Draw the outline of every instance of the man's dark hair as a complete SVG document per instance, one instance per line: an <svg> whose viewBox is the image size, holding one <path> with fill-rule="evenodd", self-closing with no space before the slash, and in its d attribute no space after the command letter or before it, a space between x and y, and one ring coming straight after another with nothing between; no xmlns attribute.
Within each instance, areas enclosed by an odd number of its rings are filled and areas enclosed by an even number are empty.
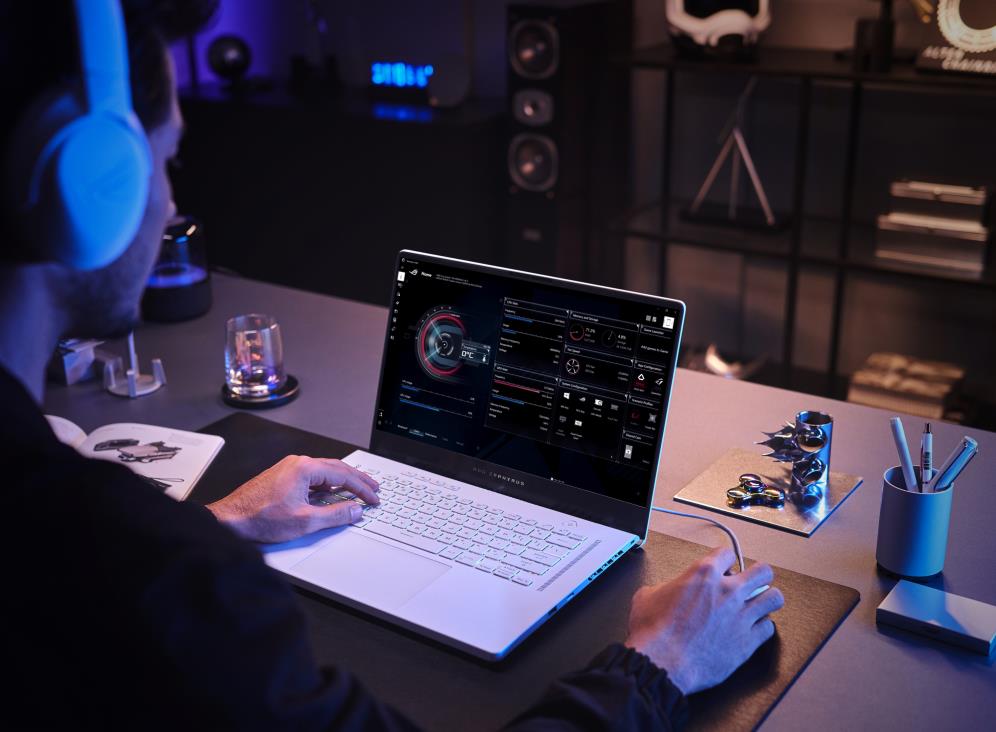
<svg viewBox="0 0 996 732"><path fill-rule="evenodd" d="M0 0L0 191L4 189L3 177L11 136L18 121L35 99L47 90L80 78L77 25L72 0ZM135 112L147 131L167 121L170 110L170 84L166 56L168 44L194 33L208 21L217 8L218 0L121 0L127 28L132 96ZM0 199L0 237L14 236L3 216L4 204Z"/></svg>
<svg viewBox="0 0 996 732"><path fill-rule="evenodd" d="M79 77L79 58L75 12L71 0L1 0L0 5L0 83L2 90L0 109L0 142L6 143L13 127L32 100L45 90ZM219 0L121 0L127 27L133 102L136 113L147 130L164 122L169 112L169 90L165 54L168 44L199 30L214 13Z"/></svg>

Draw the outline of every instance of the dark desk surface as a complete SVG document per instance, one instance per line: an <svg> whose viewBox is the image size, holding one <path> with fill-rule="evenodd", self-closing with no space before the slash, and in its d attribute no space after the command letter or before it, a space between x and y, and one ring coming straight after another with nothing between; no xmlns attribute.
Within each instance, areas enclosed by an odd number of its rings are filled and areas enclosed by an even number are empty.
<svg viewBox="0 0 996 732"><path fill-rule="evenodd" d="M804 408L827 410L835 416L833 467L865 477L865 482L810 539L739 521L733 526L749 556L860 590L861 601L764 722L764 729L905 729L996 729L996 667L984 658L896 631L880 632L874 623L875 608L895 582L876 573L874 555L882 471L896 462L886 412L822 398L679 370L677 375L655 504L696 511L672 502L671 497L729 447L751 445L760 433ZM111 422L133 421L196 429L232 413L220 400L225 318L240 312L271 312L282 324L288 369L301 379L303 391L297 402L267 413L265 417L354 444L368 444L387 311L381 308L249 281L215 276L215 306L208 315L184 325L145 325L136 335L140 359L163 357L170 385L154 395L130 402L107 395L95 384L48 388L45 411L67 417L86 430ZM934 422L935 447L943 456L963 433L978 439L981 452L956 488L946 569L937 583L950 591L996 605L996 434ZM652 529L703 544L720 545L727 539L713 528L676 518L654 515ZM921 422L907 418L907 433L918 434ZM109 344L123 354L123 343Z"/></svg>

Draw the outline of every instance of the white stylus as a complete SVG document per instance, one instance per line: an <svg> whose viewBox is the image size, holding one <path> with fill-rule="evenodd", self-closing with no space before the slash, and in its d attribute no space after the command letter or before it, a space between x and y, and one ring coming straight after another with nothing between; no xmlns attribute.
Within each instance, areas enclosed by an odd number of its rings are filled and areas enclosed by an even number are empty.
<svg viewBox="0 0 996 732"><path fill-rule="evenodd" d="M917 491L917 482L909 450L902 423L899 417L894 417L890 419L890 423L900 462L904 478L906 490L911 491Z"/></svg>

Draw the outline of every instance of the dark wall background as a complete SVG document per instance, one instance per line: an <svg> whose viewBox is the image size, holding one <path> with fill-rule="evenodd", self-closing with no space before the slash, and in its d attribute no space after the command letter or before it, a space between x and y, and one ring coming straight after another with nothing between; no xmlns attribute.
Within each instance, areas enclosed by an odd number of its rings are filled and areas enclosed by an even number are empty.
<svg viewBox="0 0 996 732"><path fill-rule="evenodd" d="M900 176L968 183L996 183L995 114L994 100L940 95L871 92L866 95L855 206L857 220L868 223L886 206L888 182ZM969 367L973 388L996 398L992 364L996 358L996 295L963 288L862 275L848 278L840 368L849 373L872 351L886 349L959 362ZM673 248L667 283L658 282L658 249L652 242L634 239L625 242L626 282L633 289L662 292L688 301L687 343L694 346L715 342L726 352L777 359L781 342L785 279L784 266L737 255ZM474 17L472 68L477 95L500 100L504 94L504 2L500 0L431 0L414 4L391 0L327 0L330 48L338 55L345 75L362 75L366 56L458 55L465 52L464 23L468 13ZM680 103L673 168L675 196L690 199L718 150L715 140L747 78L682 75L676 90ZM254 73L286 77L289 54L302 51L317 56L318 43L307 22L306 3L265 0L227 0L216 25L198 39L198 54L220 32L236 32L250 39L255 53ZM793 160L797 86L791 82L767 81L760 85L748 115L748 139L761 175L776 208L788 207ZM807 213L834 218L841 209L842 146L849 93L843 86L821 85L814 91L806 202ZM763 42L775 45L832 49L850 46L855 18L877 13L877 4L864 0L772 0L773 22ZM649 200L658 193L664 75L642 71L633 73L631 171L635 201ZM796 332L796 363L821 370L826 367L832 281L826 271L805 269L799 295L804 322ZM634 1L634 34L637 47L665 40L662 0ZM898 46L917 46L925 34L906 2L897 2ZM808 230L803 246L819 248L837 242L833 221ZM180 83L190 79L184 53L176 54ZM504 171L499 167L488 173L500 184Z"/></svg>

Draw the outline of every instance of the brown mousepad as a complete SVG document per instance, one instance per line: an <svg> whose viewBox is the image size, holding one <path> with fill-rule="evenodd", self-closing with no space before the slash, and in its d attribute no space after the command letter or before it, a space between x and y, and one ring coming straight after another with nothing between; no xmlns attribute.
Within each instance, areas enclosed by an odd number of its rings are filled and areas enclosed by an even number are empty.
<svg viewBox="0 0 996 732"><path fill-rule="evenodd" d="M492 665L310 593L300 592L318 662L351 670L377 697L386 701L429 730L494 729L516 716L537 699L555 678L582 667L608 644L625 639L631 595L644 583L670 580L709 548L652 531L642 550L631 551L541 627L504 661ZM689 729L749 730L757 727L858 601L860 593L850 588L776 567L774 583L785 595L786 607L774 615L777 634L721 686L690 697L691 714ZM247 414L235 414L200 430L225 437L226 444L187 500L206 503L217 499L289 453L341 458L353 450L353 446Z"/></svg>

